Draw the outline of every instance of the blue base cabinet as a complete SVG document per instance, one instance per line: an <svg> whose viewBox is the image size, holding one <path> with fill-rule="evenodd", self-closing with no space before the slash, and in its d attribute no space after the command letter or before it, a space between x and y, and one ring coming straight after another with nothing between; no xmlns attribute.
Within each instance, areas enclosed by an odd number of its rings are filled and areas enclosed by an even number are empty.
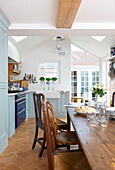
<svg viewBox="0 0 115 170"><path fill-rule="evenodd" d="M35 116L34 103L33 96L33 92L29 92L28 95L28 117L30 118L34 118Z"/></svg>
<svg viewBox="0 0 115 170"><path fill-rule="evenodd" d="M15 132L15 96L9 96L8 99L8 136L10 139Z"/></svg>
<svg viewBox="0 0 115 170"><path fill-rule="evenodd" d="M30 94L26 94L26 120L28 117L28 112L29 114L28 109L28 104L29 96L28 95Z"/></svg>
<svg viewBox="0 0 115 170"><path fill-rule="evenodd" d="M47 98L46 100L50 101L54 108L55 112L57 118L63 118L67 117L67 111L65 106L64 106L66 102L69 102L69 92L64 92L66 93L60 92L60 98ZM33 92L29 92L28 95L28 117L30 118L34 118L35 116L34 103L33 96Z"/></svg>

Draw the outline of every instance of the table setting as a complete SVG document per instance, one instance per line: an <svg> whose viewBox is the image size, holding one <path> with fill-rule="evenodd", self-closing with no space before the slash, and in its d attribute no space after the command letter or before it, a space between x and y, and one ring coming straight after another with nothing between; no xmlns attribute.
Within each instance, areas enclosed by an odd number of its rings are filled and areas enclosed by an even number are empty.
<svg viewBox="0 0 115 170"><path fill-rule="evenodd" d="M100 125L103 127L107 127L108 124L112 119L115 120L115 107L108 107L106 104L106 102L102 103L103 102L100 102L96 105L98 106L85 106L83 105L78 108L75 109L76 113L78 114L86 117L88 121L88 124L93 127L97 127L95 126Z"/></svg>

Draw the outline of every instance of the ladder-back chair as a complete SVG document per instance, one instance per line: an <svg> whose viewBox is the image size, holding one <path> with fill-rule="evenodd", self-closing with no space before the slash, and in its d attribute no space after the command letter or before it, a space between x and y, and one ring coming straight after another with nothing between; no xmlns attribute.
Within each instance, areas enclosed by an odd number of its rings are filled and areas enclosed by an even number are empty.
<svg viewBox="0 0 115 170"><path fill-rule="evenodd" d="M48 170L61 170L65 169L66 164L67 164L67 166L71 159L72 160L72 164L70 169L72 169L75 165L75 168L73 169L80 170L91 170L91 169L87 160L82 150L77 150L77 152L74 151L76 150L68 151L68 152L64 150L58 150L56 153L56 147L54 147L54 141L53 143L54 137L54 132L52 130L53 121L51 117L50 112L52 110L52 106L50 111L48 107L49 103L48 101L46 106L46 104L44 101L42 104L43 109L44 123L46 135L47 151L48 166ZM59 156L56 154L60 153L62 155L60 156L59 154ZM54 158L54 154L56 159L57 158L55 162ZM54 120L55 121L56 121L55 117ZM64 145L61 145L58 147L62 146ZM70 142L72 142L71 140ZM76 142L77 144L77 141ZM64 152L66 153L63 153Z"/></svg>
<svg viewBox="0 0 115 170"><path fill-rule="evenodd" d="M34 149L37 141L41 146L41 149L39 155L39 157L41 157L43 153L43 150L46 149L45 144L45 134L44 123L42 117L42 102L45 101L45 97L44 94L40 93L36 94L37 93L33 93L34 103L35 112L36 126L34 141L32 147L32 149ZM69 132L70 128L69 124L65 122L58 119L57 120L59 130L68 130ZM43 132L43 137L40 137L39 139L38 135L38 131L40 128Z"/></svg>

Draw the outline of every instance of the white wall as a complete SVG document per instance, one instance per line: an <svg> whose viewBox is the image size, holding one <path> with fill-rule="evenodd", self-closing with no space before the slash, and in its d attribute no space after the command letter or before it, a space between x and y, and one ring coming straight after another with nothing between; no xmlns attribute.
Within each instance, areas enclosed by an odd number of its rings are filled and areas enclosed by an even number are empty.
<svg viewBox="0 0 115 170"><path fill-rule="evenodd" d="M41 44L40 44L32 49L29 50L25 52L20 54L22 63L22 72L20 76L20 80L21 79L24 77L25 73L30 74L35 74L33 75L37 77L37 80L39 80L39 66L40 62L47 61L60 61L60 83L55 87L61 90L63 89L70 90L70 79L71 61L71 44L70 40L66 38L61 44L63 51L65 51L66 55L64 56L59 56L58 53L54 52L55 46L56 48L56 43L53 39L49 39ZM41 85L35 84L30 86L30 89L39 89L39 86Z"/></svg>

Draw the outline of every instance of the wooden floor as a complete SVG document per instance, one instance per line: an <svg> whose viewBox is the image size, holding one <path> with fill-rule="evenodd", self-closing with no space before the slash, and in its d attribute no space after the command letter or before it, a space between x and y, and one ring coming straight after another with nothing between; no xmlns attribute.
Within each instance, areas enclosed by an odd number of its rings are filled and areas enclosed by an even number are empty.
<svg viewBox="0 0 115 170"><path fill-rule="evenodd" d="M31 118L30 118L23 123L23 124L12 137L13 138L9 139L9 144L5 151L0 156L0 170L41 170L47 170L48 166L47 165L47 153L46 151L44 152L42 157L40 158L39 159L38 154L40 147L38 143L37 143L35 148L33 151L32 148L31 150L33 141L35 128L35 119ZM63 154L61 154L55 157L55 161L56 169L59 170L60 170L59 165L61 162L61 170L75 170L76 168L75 164L73 164L73 160L74 162L78 161L75 156L71 157L70 153L65 155L67 156L63 156ZM66 158L69 157L69 162L66 161ZM42 135L42 130L41 132L41 137ZM75 157L74 159L72 158ZM83 162L83 159L82 160Z"/></svg>

